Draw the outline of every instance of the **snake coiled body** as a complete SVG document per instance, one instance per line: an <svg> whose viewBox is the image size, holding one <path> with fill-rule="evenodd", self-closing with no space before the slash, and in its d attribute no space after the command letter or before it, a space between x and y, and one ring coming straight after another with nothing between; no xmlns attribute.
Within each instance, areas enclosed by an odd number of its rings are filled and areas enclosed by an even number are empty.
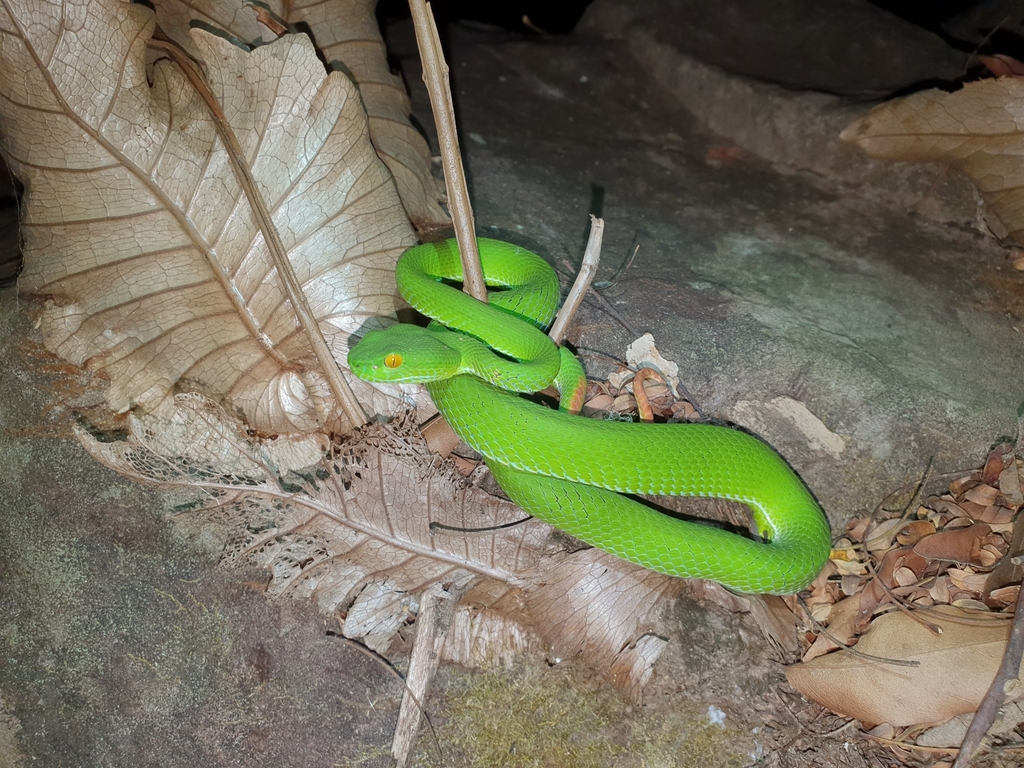
<svg viewBox="0 0 1024 768"><path fill-rule="evenodd" d="M363 379L425 382L434 403L458 435L482 455L505 493L527 512L599 548L640 565L672 576L711 579L739 592L785 594L803 589L823 567L830 550L830 530L818 503L793 470L767 444L740 430L709 424L642 424L593 420L544 407L514 393L541 390L559 375L565 388L582 370L568 351L560 350L538 329L550 323L558 304L558 277L539 256L507 243L482 239L478 242L486 281L506 289L491 294L488 306L440 281L462 279L456 242L419 245L401 256L396 272L400 294L416 309L437 321L428 329L405 325L368 333L349 355L350 368ZM759 541L724 529L675 517L622 494L682 495L730 499L747 504L763 540Z"/></svg>

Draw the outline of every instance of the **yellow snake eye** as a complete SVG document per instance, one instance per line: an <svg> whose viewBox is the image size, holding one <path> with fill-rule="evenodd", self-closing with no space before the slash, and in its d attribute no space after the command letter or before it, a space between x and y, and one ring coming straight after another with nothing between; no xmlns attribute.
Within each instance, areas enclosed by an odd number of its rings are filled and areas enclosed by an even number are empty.
<svg viewBox="0 0 1024 768"><path fill-rule="evenodd" d="M403 359L401 355L397 353L390 353L384 359L384 364L386 368L392 369L400 367L403 363Z"/></svg>

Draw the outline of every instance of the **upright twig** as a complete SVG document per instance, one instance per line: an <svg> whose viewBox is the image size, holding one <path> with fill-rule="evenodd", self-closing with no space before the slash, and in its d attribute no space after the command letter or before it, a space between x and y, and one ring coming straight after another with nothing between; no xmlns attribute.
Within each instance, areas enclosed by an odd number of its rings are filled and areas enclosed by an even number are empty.
<svg viewBox="0 0 1024 768"><path fill-rule="evenodd" d="M464 292L479 300L487 302L487 293L478 254L474 218L462 163L446 64L430 5L422 0L409 0L423 69L423 78L429 94L437 131L450 211L462 260ZM434 676L447 634L452 624L461 594L457 589L447 591L435 586L422 594L407 683L392 743L392 754L400 768L406 765L418 733L425 700Z"/></svg>
<svg viewBox="0 0 1024 768"><path fill-rule="evenodd" d="M392 744L392 754L399 768L403 768L407 763L416 739L430 686L437 669L445 639L452 623L461 592L458 588L447 590L436 584L421 594L419 612L416 620L417 628L402 702Z"/></svg>
<svg viewBox="0 0 1024 768"><path fill-rule="evenodd" d="M474 219L462 162L448 76L449 69L445 62L430 3L419 0L409 0L423 71L423 78L428 91L434 116L447 191L448 204L462 258L464 291L475 298L486 302L487 293L479 261Z"/></svg>
<svg viewBox="0 0 1024 768"><path fill-rule="evenodd" d="M1000 709L1006 701L1010 686L1019 683L1021 661L1024 656L1024 584L1018 594L1011 631L1000 666L994 679L977 710L961 744L959 752L953 764L953 768L967 768L971 760L981 747L986 734L993 724ZM1010 553L1015 566L1024 565L1024 553Z"/></svg>
<svg viewBox="0 0 1024 768"><path fill-rule="evenodd" d="M585 254L573 285L548 334L556 344L561 343L567 329L593 280L598 266L603 238L604 220L591 214L591 229Z"/></svg>

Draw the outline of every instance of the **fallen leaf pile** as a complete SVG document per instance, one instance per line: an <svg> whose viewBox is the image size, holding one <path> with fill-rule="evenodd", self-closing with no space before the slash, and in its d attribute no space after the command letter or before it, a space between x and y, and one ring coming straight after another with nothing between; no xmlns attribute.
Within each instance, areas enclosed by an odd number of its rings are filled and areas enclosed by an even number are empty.
<svg viewBox="0 0 1024 768"><path fill-rule="evenodd" d="M813 584L805 604L817 632L801 663L787 669L787 678L801 693L838 713L858 719L875 736L893 740L904 754L914 746L953 748L959 744L968 723L936 732L935 725L975 711L996 674L1007 640L1022 576L1006 554L1019 551L1024 537L1023 465L1009 443L992 449L982 470L961 474L949 484L948 492L925 497L910 510L881 519L873 515L852 520L835 546L829 563ZM1024 717L1008 716L997 736L1002 747L1024 748L1024 736L1015 729ZM1010 701L1024 696L1024 690L1009 695Z"/></svg>
<svg viewBox="0 0 1024 768"><path fill-rule="evenodd" d="M608 381L588 381L588 391L583 410L584 415L610 414L627 419L638 413L641 420L692 421L700 418L698 411L689 400L677 396L676 391L679 387L678 365L662 357L656 346L652 335L648 333L635 340L626 350L626 364L610 375Z"/></svg>

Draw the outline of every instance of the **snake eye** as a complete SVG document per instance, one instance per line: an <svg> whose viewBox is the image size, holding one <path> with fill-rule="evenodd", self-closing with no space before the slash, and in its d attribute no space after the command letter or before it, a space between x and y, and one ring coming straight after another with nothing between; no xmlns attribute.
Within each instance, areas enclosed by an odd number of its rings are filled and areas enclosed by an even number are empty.
<svg viewBox="0 0 1024 768"><path fill-rule="evenodd" d="M384 364L386 368L392 369L400 367L403 363L403 359L401 355L397 353L390 353L384 359Z"/></svg>

